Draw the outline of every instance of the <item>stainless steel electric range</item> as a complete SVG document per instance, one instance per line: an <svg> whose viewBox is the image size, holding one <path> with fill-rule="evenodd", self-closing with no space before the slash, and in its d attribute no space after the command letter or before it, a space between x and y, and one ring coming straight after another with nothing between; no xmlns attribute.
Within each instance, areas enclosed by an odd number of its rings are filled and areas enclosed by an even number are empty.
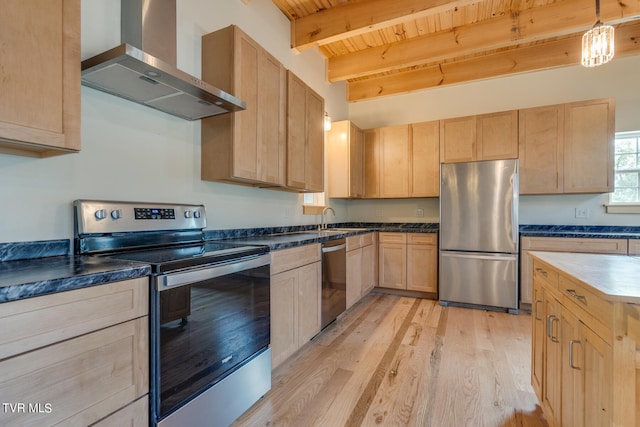
<svg viewBox="0 0 640 427"><path fill-rule="evenodd" d="M270 311L270 255L267 247L205 241L206 215L203 205L76 200L74 204L75 232L75 253L84 255L105 256L151 264L150 292L150 416L153 425L165 427L180 426L225 426L230 424L271 388Z"/></svg>

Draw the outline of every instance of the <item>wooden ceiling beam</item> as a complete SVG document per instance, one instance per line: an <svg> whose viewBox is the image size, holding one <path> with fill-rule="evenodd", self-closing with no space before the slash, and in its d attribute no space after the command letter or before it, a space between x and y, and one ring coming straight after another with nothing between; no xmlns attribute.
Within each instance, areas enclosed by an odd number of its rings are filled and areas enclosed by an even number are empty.
<svg viewBox="0 0 640 427"><path fill-rule="evenodd" d="M529 42L546 38L566 35L588 28L595 23L595 5L583 0L560 0L552 4L525 10L449 30L409 39L383 46L375 47L344 55L328 58L328 79L332 82L381 73L395 69L430 63ZM640 0L630 0L623 2L605 1L601 6L601 20L610 25L640 19Z"/></svg>
<svg viewBox="0 0 640 427"><path fill-rule="evenodd" d="M350 3L323 10L297 19L291 23L291 38L292 48L302 50L344 39L385 27L439 13L473 3L478 0L369 0Z"/></svg>
<svg viewBox="0 0 640 427"><path fill-rule="evenodd" d="M531 45L435 65L404 72L400 72L383 76L352 81L348 83L348 101L351 102L404 93L447 85L539 70L575 65L580 63L582 32L550 42L541 42ZM615 31L615 53L614 62L618 57L640 54L640 22L619 25Z"/></svg>

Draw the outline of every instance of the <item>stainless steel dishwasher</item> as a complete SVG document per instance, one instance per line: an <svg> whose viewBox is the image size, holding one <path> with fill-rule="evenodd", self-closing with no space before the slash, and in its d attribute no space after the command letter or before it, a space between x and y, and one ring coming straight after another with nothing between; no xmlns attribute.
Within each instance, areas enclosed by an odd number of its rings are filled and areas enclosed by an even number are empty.
<svg viewBox="0 0 640 427"><path fill-rule="evenodd" d="M345 239L337 239L322 243L322 291L321 314L321 328L324 328L346 310L346 243Z"/></svg>

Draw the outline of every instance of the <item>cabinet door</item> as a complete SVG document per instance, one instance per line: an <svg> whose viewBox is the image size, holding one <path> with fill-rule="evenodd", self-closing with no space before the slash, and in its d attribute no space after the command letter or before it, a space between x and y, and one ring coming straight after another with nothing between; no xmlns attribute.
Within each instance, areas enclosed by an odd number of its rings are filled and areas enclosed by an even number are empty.
<svg viewBox="0 0 640 427"><path fill-rule="evenodd" d="M377 263L377 245L375 243L368 245L362 247L362 281L361 296L363 296L369 292L373 287L377 285L377 278L378 274Z"/></svg>
<svg viewBox="0 0 640 427"><path fill-rule="evenodd" d="M298 273L299 280L298 293L298 347L302 346L320 331L321 321L321 262L316 262L299 268Z"/></svg>
<svg viewBox="0 0 640 427"><path fill-rule="evenodd" d="M306 136L305 159L305 185L304 189L308 191L319 192L324 192L324 99L308 87L306 87Z"/></svg>
<svg viewBox="0 0 640 427"><path fill-rule="evenodd" d="M561 193L563 189L563 159L564 137L564 105L553 105L542 107L519 110L519 149L520 169L519 186L521 194L548 194Z"/></svg>
<svg viewBox="0 0 640 427"><path fill-rule="evenodd" d="M439 197L439 181L440 183L439 170L440 161L439 154L440 128L439 121L427 122L412 124L411 130L410 166L409 197Z"/></svg>
<svg viewBox="0 0 640 427"><path fill-rule="evenodd" d="M520 279L519 283L520 287L520 303L534 304L535 299L532 300L533 279L532 274L533 263L528 253L530 252L525 250L521 246L520 261ZM525 237L520 241L524 242Z"/></svg>
<svg viewBox="0 0 640 427"><path fill-rule="evenodd" d="M293 188L304 189L306 176L306 102L307 98L306 91L306 85L298 78L290 72L288 72L287 87L288 87L287 96L288 100L287 105L287 185Z"/></svg>
<svg viewBox="0 0 640 427"><path fill-rule="evenodd" d="M364 136L362 131L352 123L350 123L349 130L349 197L354 198L361 198L364 194L364 144Z"/></svg>
<svg viewBox="0 0 640 427"><path fill-rule="evenodd" d="M297 270L291 270L271 276L270 296L271 310L271 338L272 358L273 370L279 365L289 356L297 350L297 338L298 334L297 327L298 322L297 303L297 287L298 275Z"/></svg>
<svg viewBox="0 0 640 427"><path fill-rule="evenodd" d="M440 163L447 163L464 162L476 160L476 135L477 129L476 120L476 116L469 116L467 117L453 118L440 121Z"/></svg>
<svg viewBox="0 0 640 427"><path fill-rule="evenodd" d="M543 395L542 403L544 408L545 415L553 422L550 423L557 426L560 421L561 389L561 358L562 356L560 319L561 321L560 304L552 295L545 291L543 293L543 301L545 316L545 323L546 335L544 347L544 359L543 364L544 368Z"/></svg>
<svg viewBox="0 0 640 427"><path fill-rule="evenodd" d="M382 198L391 198L408 197L409 191L409 182L408 178L409 162L409 125L402 125L379 128L380 148L380 189Z"/></svg>
<svg viewBox="0 0 640 427"><path fill-rule="evenodd" d="M502 112L481 115L477 117L477 134L476 159L481 160L518 159L518 110Z"/></svg>
<svg viewBox="0 0 640 427"><path fill-rule="evenodd" d="M409 244L407 247L407 275L406 279L407 283L406 289L416 291L437 293L437 251L435 246L431 245L425 245Z"/></svg>
<svg viewBox="0 0 640 427"><path fill-rule="evenodd" d="M563 307L562 312L561 326L562 334L562 363L561 372L562 370L561 392L562 396L561 425L570 426L581 426L585 425L584 414L584 357L583 352L584 340L582 337L582 326L579 320L571 313ZM593 424L596 425L605 425L603 424Z"/></svg>
<svg viewBox="0 0 640 427"><path fill-rule="evenodd" d="M545 323L546 315L544 309L543 291L540 283L533 283L533 290L532 317L532 344L531 367L531 382L534 390L539 401L542 401L542 393L544 380L543 373L543 366L546 325Z"/></svg>
<svg viewBox="0 0 640 427"><path fill-rule="evenodd" d="M8 0L2 2L2 12L0 16L0 39L2 43L0 78L2 85L0 100L0 152L40 157L80 149L80 0L54 0L43 2ZM29 36L24 35L27 28Z"/></svg>
<svg viewBox="0 0 640 427"><path fill-rule="evenodd" d="M351 150L350 143L350 129L348 120L332 122L332 128L327 134L328 176L328 198L346 198L350 197L350 154Z"/></svg>
<svg viewBox="0 0 640 427"><path fill-rule="evenodd" d="M407 245L403 243L380 243L379 248L379 286L383 287L401 289L406 289L406 249Z"/></svg>
<svg viewBox="0 0 640 427"><path fill-rule="evenodd" d="M583 384L584 400L583 404L585 425L602 426L608 426L613 424L612 415L612 408L613 384L609 379L613 378L613 351L610 345L589 328L583 325L582 329L584 344L584 367L581 371L584 376Z"/></svg>
<svg viewBox="0 0 640 427"><path fill-rule="evenodd" d="M564 193L595 193L612 192L614 188L613 152L615 125L615 108L614 99L605 99L565 104Z"/></svg>
<svg viewBox="0 0 640 427"><path fill-rule="evenodd" d="M347 252L346 257L346 308L348 309L356 303L360 298L362 294L363 280L362 270L363 260L363 252L361 247Z"/></svg>
<svg viewBox="0 0 640 427"><path fill-rule="evenodd" d="M364 131L364 198L380 198L380 146L379 133L377 129L373 129Z"/></svg>
<svg viewBox="0 0 640 427"><path fill-rule="evenodd" d="M285 185L285 179L286 113L286 70L279 61L262 49L260 49L258 84L258 110L257 125L260 151L258 168L260 181L276 185Z"/></svg>

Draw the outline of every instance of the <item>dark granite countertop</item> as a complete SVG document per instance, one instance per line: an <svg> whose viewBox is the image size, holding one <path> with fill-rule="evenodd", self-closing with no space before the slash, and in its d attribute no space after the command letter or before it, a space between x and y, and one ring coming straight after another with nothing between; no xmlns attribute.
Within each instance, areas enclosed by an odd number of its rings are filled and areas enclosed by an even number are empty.
<svg viewBox="0 0 640 427"><path fill-rule="evenodd" d="M423 233L438 233L438 223L352 223L330 224L328 230L318 231L314 226L302 226L267 228L206 231L206 240L220 240L236 242L251 245L267 245L272 250L283 249L303 245L323 242L367 233L375 231Z"/></svg>
<svg viewBox="0 0 640 427"><path fill-rule="evenodd" d="M565 225L520 225L520 235L528 237L549 237L580 238L611 238L634 239L640 239L640 227L636 226L587 226Z"/></svg>
<svg viewBox="0 0 640 427"><path fill-rule="evenodd" d="M147 264L123 261L97 257L79 256L73 256L69 254L70 242L66 240L51 241L4 243L0 244L0 303L76 289L118 281L146 276L150 274L150 268Z"/></svg>

